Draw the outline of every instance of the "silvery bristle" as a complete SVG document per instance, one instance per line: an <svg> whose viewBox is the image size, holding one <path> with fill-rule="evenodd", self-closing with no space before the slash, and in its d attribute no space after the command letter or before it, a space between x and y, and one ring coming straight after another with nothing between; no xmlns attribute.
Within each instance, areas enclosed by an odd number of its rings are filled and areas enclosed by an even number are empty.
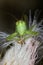
<svg viewBox="0 0 43 65"><path fill-rule="evenodd" d="M37 54L36 49L38 48L39 42L37 41L33 38L28 38L30 39L25 40L25 43L22 47L21 44L16 43L18 42L13 42L12 43L16 44L10 48L6 53L2 61L1 60L1 65L34 65L35 63L35 61L37 57L36 56ZM33 44L34 42L34 46ZM11 42L10 42L10 43L11 43Z"/></svg>
<svg viewBox="0 0 43 65"><path fill-rule="evenodd" d="M35 65L35 63L38 63L43 58L43 54L42 51L43 51L43 44L42 44L43 43L43 25L42 25L43 20L40 21L39 23L37 23L37 12L38 12L38 10L35 12L34 18L32 22L32 19L31 19L31 10L29 11L29 29L32 25L35 25L34 28L32 29L32 31L36 31L39 32L41 34L37 35L37 37L36 38L31 37L25 40L25 44L24 44L21 46L22 45L17 42L14 40L8 42L4 41L5 39L8 36L8 34L2 32L0 32L0 35L1 36L0 39L1 39L1 43L3 41L3 44L0 44L0 49L2 49L0 51L4 48L8 46L12 43L14 45L10 47L6 52L3 58L2 58L2 60L0 61L0 65ZM39 12L40 15L40 12ZM37 59L38 59L38 60ZM37 61L36 60L37 60ZM36 61L36 62L35 62Z"/></svg>

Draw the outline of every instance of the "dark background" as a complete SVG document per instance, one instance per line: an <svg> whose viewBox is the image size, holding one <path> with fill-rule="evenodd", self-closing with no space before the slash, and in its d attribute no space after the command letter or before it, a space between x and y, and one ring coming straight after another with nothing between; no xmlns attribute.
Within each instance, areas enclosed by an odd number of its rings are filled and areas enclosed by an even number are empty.
<svg viewBox="0 0 43 65"><path fill-rule="evenodd" d="M42 16L43 19L43 0L0 0L0 31L1 31L5 32L10 33L14 32L15 28L15 23L16 19L20 19L24 13L28 15L29 11L30 8L32 11L32 13L36 10L38 9L42 11L41 15L39 16ZM36 65L43 65L43 61L42 63L43 59ZM39 17L39 19L40 19L40 18Z"/></svg>
<svg viewBox="0 0 43 65"><path fill-rule="evenodd" d="M31 9L33 13L36 9L42 10L42 12L41 16L43 17L43 0L0 0L0 31L4 31L10 33L14 31L15 29L15 23L16 19L20 19L23 15L24 13L28 14L29 13L29 9Z"/></svg>

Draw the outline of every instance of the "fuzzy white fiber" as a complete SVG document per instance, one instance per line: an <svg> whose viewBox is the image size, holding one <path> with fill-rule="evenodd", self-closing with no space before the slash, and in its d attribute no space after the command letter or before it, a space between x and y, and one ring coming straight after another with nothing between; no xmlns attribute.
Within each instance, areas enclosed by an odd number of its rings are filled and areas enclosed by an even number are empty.
<svg viewBox="0 0 43 65"><path fill-rule="evenodd" d="M10 48L6 53L3 59L0 64L1 65L34 65L36 58L37 60L36 54L37 56L37 52L36 51L39 45L39 42L37 41L33 38L28 38L30 39L25 40L25 45L24 43L21 47L21 44L17 44L19 43L13 41L13 42L15 45Z"/></svg>

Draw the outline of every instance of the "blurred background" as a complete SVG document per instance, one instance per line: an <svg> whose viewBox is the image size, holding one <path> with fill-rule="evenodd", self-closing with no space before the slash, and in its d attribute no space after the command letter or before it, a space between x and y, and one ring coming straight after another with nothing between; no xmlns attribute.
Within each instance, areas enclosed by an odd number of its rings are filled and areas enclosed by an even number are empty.
<svg viewBox="0 0 43 65"><path fill-rule="evenodd" d="M15 31L15 25L16 19L20 19L23 15L24 14L28 15L29 13L30 8L32 11L32 17L34 14L35 10L39 9L39 12L41 10L42 11L40 15L38 20L40 20L41 16L43 19L43 0L0 0L0 31L4 32L11 33ZM43 59L36 65L43 65L43 61L42 63Z"/></svg>
<svg viewBox="0 0 43 65"><path fill-rule="evenodd" d="M14 31L15 29L15 21L16 19L20 19L23 15L24 13L28 15L29 11L30 8L32 10L32 14L36 9L42 10L42 12L43 14L43 0L0 0L0 31L4 31L10 33ZM42 18L43 16L41 13Z"/></svg>

